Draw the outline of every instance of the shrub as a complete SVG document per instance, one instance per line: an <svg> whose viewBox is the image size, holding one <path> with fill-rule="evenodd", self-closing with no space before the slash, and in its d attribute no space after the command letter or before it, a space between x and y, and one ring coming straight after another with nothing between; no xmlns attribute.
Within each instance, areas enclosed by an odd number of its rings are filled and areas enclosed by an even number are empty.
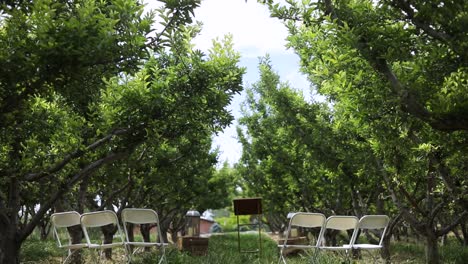
<svg viewBox="0 0 468 264"><path fill-rule="evenodd" d="M37 262L47 260L53 257L61 257L64 252L60 249L58 247L55 240L50 239L43 241L33 236L31 238L24 242L21 249L20 256L21 262Z"/></svg>

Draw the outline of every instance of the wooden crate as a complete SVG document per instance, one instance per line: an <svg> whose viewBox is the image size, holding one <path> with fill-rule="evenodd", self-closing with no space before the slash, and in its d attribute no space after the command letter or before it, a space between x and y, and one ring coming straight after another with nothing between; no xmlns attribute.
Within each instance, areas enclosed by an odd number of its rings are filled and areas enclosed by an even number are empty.
<svg viewBox="0 0 468 264"><path fill-rule="evenodd" d="M209 238L203 237L197 237L186 236L182 237L178 237L178 243L177 243L179 250L184 251L186 251L193 255L199 256L203 256L207 254L209 242Z"/></svg>

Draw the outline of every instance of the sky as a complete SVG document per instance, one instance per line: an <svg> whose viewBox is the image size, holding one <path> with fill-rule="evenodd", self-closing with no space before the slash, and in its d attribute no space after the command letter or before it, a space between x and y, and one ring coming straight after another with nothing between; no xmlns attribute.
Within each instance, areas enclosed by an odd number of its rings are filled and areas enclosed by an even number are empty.
<svg viewBox="0 0 468 264"><path fill-rule="evenodd" d="M305 76L299 73L299 58L293 51L286 49L287 28L279 20L270 17L268 9L254 0L245 1L241 0L203 0L200 7L195 10L195 20L201 21L203 25L200 35L193 40L196 48L206 52L211 47L213 39L222 37L227 34L232 34L235 49L241 54L240 66L247 68L243 79L244 87L248 87L259 80L258 66L259 58L269 53L274 70L280 75L281 80L289 82L292 87L303 91L305 97L309 98L310 93L309 84ZM240 107L245 97L245 92L235 96L228 108L236 120L221 133L213 137L213 147L219 146L220 154L219 159L221 165L226 160L232 165L240 159L243 147L238 143L236 134L237 119L241 116ZM155 1L147 0L148 8L154 8Z"/></svg>

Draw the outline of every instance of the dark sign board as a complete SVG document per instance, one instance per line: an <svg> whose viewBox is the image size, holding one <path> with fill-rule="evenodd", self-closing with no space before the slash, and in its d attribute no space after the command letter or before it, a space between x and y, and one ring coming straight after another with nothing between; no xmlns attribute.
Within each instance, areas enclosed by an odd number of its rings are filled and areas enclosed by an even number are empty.
<svg viewBox="0 0 468 264"><path fill-rule="evenodd" d="M235 215L255 215L262 214L262 198L238 198L240 199L235 199L233 200L234 204L234 211Z"/></svg>

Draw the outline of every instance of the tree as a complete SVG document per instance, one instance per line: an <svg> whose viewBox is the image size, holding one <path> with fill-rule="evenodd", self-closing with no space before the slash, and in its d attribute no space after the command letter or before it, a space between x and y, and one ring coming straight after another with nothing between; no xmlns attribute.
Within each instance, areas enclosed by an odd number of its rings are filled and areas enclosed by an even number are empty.
<svg viewBox="0 0 468 264"><path fill-rule="evenodd" d="M232 117L224 108L230 101L233 95L242 89L241 78L244 70L237 67L238 56L232 49L232 45L217 43L207 56L190 48L190 39L199 29L183 26L192 22L192 9L199 5L199 1L161 1L165 4L159 11L163 27L155 36L148 37L153 21L153 13L143 16L143 6L135 1L111 1L104 2L86 1L70 2L45 0L41 1L2 1L0 28L0 122L1 126L0 171L3 176L0 185L0 263L17 263L21 244L51 209L64 203L85 205L80 201L88 189L88 182L95 180L92 175L108 165L129 157L151 138L152 143L161 143L193 131L202 124L206 128L203 132L218 131L231 122ZM114 176L98 173L106 179ZM146 61L145 67L140 66Z"/></svg>
<svg viewBox="0 0 468 264"><path fill-rule="evenodd" d="M294 36L305 28L326 30L327 34L335 37L341 51L351 52L363 59L369 67L377 74L379 79L385 82L386 91L392 96L401 110L421 120L437 130L449 132L468 129L465 113L467 109L466 100L466 68L468 59L467 54L467 37L465 33L467 3L458 1L408 1L404 0L364 1L341 0L337 1L325 0L314 3L307 0L301 4L292 1L289 7L282 6L269 2L273 15L288 20L291 32L291 45L298 50L305 47L294 41ZM312 55L312 51L300 54L305 66ZM334 63L325 58L337 59L325 52L324 64ZM330 49L329 53L336 53Z"/></svg>
<svg viewBox="0 0 468 264"><path fill-rule="evenodd" d="M405 219L422 235L426 237L427 263L438 263L437 238L444 235L465 220L468 212L466 206L466 182L458 169L465 166L459 153L465 152L467 133L466 111L467 41L463 28L466 23L467 4L459 1L355 1L349 0L337 1L325 0L316 2L302 1L291 1L285 6L269 2L272 14L285 20L290 31L289 45L294 48L301 58L302 69L316 86L318 91L329 99L339 120L347 119L349 124L354 124L355 130L372 148L378 173L383 177L395 203Z"/></svg>
<svg viewBox="0 0 468 264"><path fill-rule="evenodd" d="M239 123L243 126L238 129L239 139L243 146L243 155L237 167L248 190L253 195L262 196L265 200L270 228L280 231L286 220L285 215L291 211L310 211L328 214L348 214L353 213L359 216L371 212L382 213L384 209L379 198L382 192L382 178L378 177L364 179L377 170L369 158L373 155L370 146L353 130L351 125L346 123L323 103L305 101L303 97L284 83L280 83L278 75L274 73L267 57L259 63L260 80L249 89L243 115Z"/></svg>

